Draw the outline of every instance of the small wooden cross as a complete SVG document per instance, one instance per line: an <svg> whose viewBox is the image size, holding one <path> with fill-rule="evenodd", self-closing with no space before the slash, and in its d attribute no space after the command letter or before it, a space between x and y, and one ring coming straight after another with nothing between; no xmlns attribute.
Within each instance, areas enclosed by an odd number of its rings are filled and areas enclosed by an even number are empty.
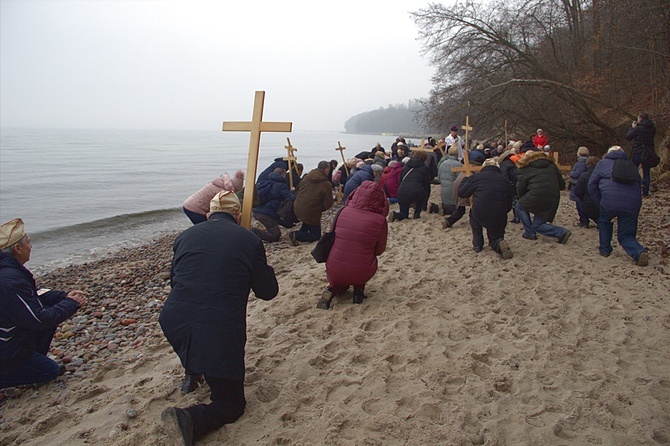
<svg viewBox="0 0 670 446"><path fill-rule="evenodd" d="M261 132L292 132L292 122L262 122L265 91L256 91L253 110L252 121L248 122L233 121L231 122L223 122L222 131L246 131L251 133L245 181L245 192L242 207L242 213L241 226L250 229L254 194L254 187L257 169L258 156L259 152Z"/></svg>
<svg viewBox="0 0 670 446"><path fill-rule="evenodd" d="M346 174L347 174L347 178L349 175L349 171L343 152L347 148L341 146L340 141L338 141L338 147L334 149L340 152L343 162Z"/></svg>
<svg viewBox="0 0 670 446"><path fill-rule="evenodd" d="M469 124L469 116L466 116L466 125L461 128L465 130L465 147L466 153L469 152L469 131L473 130L473 129Z"/></svg>
<svg viewBox="0 0 670 446"><path fill-rule="evenodd" d="M433 152L433 148L426 148L425 145L424 139L422 138L420 143L418 147L410 147L410 150L414 152L422 152L431 153Z"/></svg>
<svg viewBox="0 0 670 446"><path fill-rule="evenodd" d="M289 179L290 190L293 190L294 187L293 182L293 174L292 176L293 168L297 170L295 166L297 159L294 155L294 152L298 150L292 146L289 138L287 137L288 146L284 146L286 147L288 153L287 157L282 157L283 160L287 161L288 165L288 169Z"/></svg>

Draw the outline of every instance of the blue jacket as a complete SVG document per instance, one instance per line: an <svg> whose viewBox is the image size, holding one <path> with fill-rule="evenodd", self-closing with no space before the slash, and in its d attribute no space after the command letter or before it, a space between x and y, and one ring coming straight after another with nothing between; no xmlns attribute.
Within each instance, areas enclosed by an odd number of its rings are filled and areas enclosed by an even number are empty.
<svg viewBox="0 0 670 446"><path fill-rule="evenodd" d="M588 183L588 190L591 197L595 203L609 211L620 211L638 214L642 203L641 192L641 180L638 175L636 182L632 184L626 184L617 182L611 179L611 173L616 159L628 159L627 155L622 151L614 151L609 153L597 163Z"/></svg>
<svg viewBox="0 0 670 446"><path fill-rule="evenodd" d="M350 177L346 183L344 189L343 194L343 201L346 202L347 197L359 186L365 181L374 181L374 174L371 167L368 165L364 165L362 169Z"/></svg>
<svg viewBox="0 0 670 446"><path fill-rule="evenodd" d="M290 191L286 178L275 172L270 172L267 180L271 182L269 199L263 204L253 208L253 212L256 212L268 215L278 220L277 212L282 202L289 198L293 197Z"/></svg>
<svg viewBox="0 0 670 446"><path fill-rule="evenodd" d="M32 274L12 256L0 252L0 373L10 373L23 363L35 350L39 332L53 329L77 311L79 304L74 300L66 297L66 292L60 291L49 291L38 296L35 281Z"/></svg>
<svg viewBox="0 0 670 446"><path fill-rule="evenodd" d="M258 175L256 182L258 183L266 180L269 178L269 174L273 172L277 168L281 168L288 171L288 162L284 160L280 157L278 157L265 169Z"/></svg>
<svg viewBox="0 0 670 446"><path fill-rule="evenodd" d="M570 194L569 195L570 200L575 201L577 200L577 196L575 194L574 189L581 174L586 171L586 160L589 158L586 156L579 156L577 161L569 175Z"/></svg>

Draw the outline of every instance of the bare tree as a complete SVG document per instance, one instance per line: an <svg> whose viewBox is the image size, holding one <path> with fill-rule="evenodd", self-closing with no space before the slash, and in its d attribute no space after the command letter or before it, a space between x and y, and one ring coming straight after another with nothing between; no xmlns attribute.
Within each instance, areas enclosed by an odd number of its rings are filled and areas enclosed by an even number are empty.
<svg viewBox="0 0 670 446"><path fill-rule="evenodd" d="M591 0L519 0L482 3L469 0L449 7L434 3L412 14L420 31L425 51L436 68L431 96L424 104L423 118L431 127L442 126L467 114L475 116L478 128L501 129L505 120L523 138L540 126L550 133L553 140L564 145L585 143L592 147L604 147L620 139L623 125L642 110L663 114L668 108L669 93L670 0Z"/></svg>

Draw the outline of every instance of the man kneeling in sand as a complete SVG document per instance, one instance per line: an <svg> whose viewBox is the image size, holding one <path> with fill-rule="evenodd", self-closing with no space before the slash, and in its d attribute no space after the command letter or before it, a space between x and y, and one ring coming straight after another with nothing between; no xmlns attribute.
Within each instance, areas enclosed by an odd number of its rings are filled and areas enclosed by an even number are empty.
<svg viewBox="0 0 670 446"><path fill-rule="evenodd" d="M179 357L184 368L193 373L203 375L211 391L211 404L200 404L183 409L170 406L162 412L161 417L174 441L187 446L208 433L236 420L244 413L246 402L244 393L246 326L246 312L249 293L252 288L257 298L271 300L278 294L278 284L272 267L267 264L264 246L260 238L238 224L241 216L239 199L232 191L221 191L212 199L207 221L196 225L182 232L175 240L171 274L171 291L160 314L159 322L166 337Z"/></svg>
<svg viewBox="0 0 670 446"><path fill-rule="evenodd" d="M513 255L508 243L504 238L508 212L511 210L513 193L512 186L507 179L503 177L497 164L494 159L487 159L483 164L481 171L472 176L464 178L458 188L458 197L465 198L474 196L470 214L470 221L473 237L473 250L478 253L482 251L484 245L483 228L486 228L490 247L505 259L511 259Z"/></svg>
<svg viewBox="0 0 670 446"><path fill-rule="evenodd" d="M83 292L78 290L69 292L50 290L39 294L32 273L23 266L30 258L32 247L29 236L24 232L24 222L20 219L14 219L0 226L0 389L14 386L36 384L54 380L60 373L60 366L54 361L46 356L58 325L70 317L81 307L86 306L87 300Z"/></svg>

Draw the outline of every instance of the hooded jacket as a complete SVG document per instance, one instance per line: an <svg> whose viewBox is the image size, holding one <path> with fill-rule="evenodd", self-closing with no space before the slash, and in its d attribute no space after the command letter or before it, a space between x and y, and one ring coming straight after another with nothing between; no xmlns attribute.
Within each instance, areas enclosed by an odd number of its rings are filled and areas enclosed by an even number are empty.
<svg viewBox="0 0 670 446"><path fill-rule="evenodd" d="M231 185L228 185L223 177L219 177L214 179L199 190L187 198L183 204L183 207L190 211L203 215L207 214L209 212L210 202L217 193L223 190L230 190Z"/></svg>
<svg viewBox="0 0 670 446"><path fill-rule="evenodd" d="M392 169L386 182L384 185L384 189L388 197L397 199L398 195L398 190L402 171L404 166L402 162L399 162L390 169Z"/></svg>
<svg viewBox="0 0 670 446"><path fill-rule="evenodd" d="M77 311L79 304L74 300L66 297L66 291L49 291L38 297L36 284L32 274L12 256L0 252L0 373L10 373L23 363L35 350L39 332L53 329L59 324L67 319Z"/></svg>
<svg viewBox="0 0 670 446"><path fill-rule="evenodd" d="M458 189L458 196L462 198L473 196L473 203L470 211L473 217L485 228L505 228L507 219L507 213L511 210L513 193L512 185L503 177L498 166L484 166L480 172L463 179Z"/></svg>
<svg viewBox="0 0 670 446"><path fill-rule="evenodd" d="M606 156L597 163L588 183L588 190L591 197L596 205L601 206L609 211L620 211L638 214L642 203L641 192L641 180L638 174L637 182L630 184L626 184L614 181L611 174L614 164L617 159L628 159L627 155L623 151L617 150L612 152L607 153Z"/></svg>
<svg viewBox="0 0 670 446"><path fill-rule="evenodd" d="M548 222L554 221L560 201L560 191L565 188L565 182L552 157L548 153L533 151L529 151L516 164L518 169L517 184L517 191L520 206L527 211L541 217Z"/></svg>
<svg viewBox="0 0 670 446"><path fill-rule="evenodd" d="M172 289L160 313L159 322L166 337L179 357L184 368L194 373L243 382L245 373L244 354L246 339L246 325L247 305L250 289L259 299L270 300L278 294L278 286L273 268L267 264L265 251L261 240L251 232L238 225L232 215L221 212L212 214L208 220L184 231L175 239L170 278Z"/></svg>
<svg viewBox="0 0 670 446"><path fill-rule="evenodd" d="M374 181L374 174L371 165L366 165L361 168L361 170L352 175L348 180L344 188L343 193L343 201L346 201L349 195L358 187L365 181Z"/></svg>
<svg viewBox="0 0 670 446"><path fill-rule="evenodd" d="M412 157L403 168L401 174L401 181L398 190L398 198L399 202L406 203L421 202L430 192L430 174L429 169L421 159L417 157Z"/></svg>
<svg viewBox="0 0 670 446"><path fill-rule="evenodd" d="M277 211L284 200L289 199L293 197L289 189L286 178L276 172L271 172L268 176L268 181L270 181L270 190L269 199L263 204L252 209L255 212L271 216L273 218L278 219Z"/></svg>
<svg viewBox="0 0 670 446"><path fill-rule="evenodd" d="M454 199L454 183L459 173L451 171L453 168L463 167L462 163L453 155L447 155L441 159L438 166L438 179L440 182L441 200L444 205L456 205L456 201Z"/></svg>
<svg viewBox="0 0 670 446"><path fill-rule="evenodd" d="M654 151L654 141L656 130L651 120L647 119L642 119L635 127L631 127L628 131L626 137L627 140L633 140L632 154L646 150L644 149Z"/></svg>
<svg viewBox="0 0 670 446"><path fill-rule="evenodd" d="M570 200L576 201L577 197L574 191L574 187L582 173L586 172L586 161L588 158L588 156L579 156L577 161L569 175L570 193Z"/></svg>
<svg viewBox="0 0 670 446"><path fill-rule="evenodd" d="M335 230L335 241L326 262L327 279L331 285L363 285L373 277L378 267L377 257L385 251L387 241L388 229L386 218L389 210L388 202L382 190L372 181L366 181L353 191L337 219Z"/></svg>
<svg viewBox="0 0 670 446"><path fill-rule="evenodd" d="M309 225L320 226L321 220L322 212L328 210L334 204L332 185L325 173L317 169L313 169L301 180L294 205L294 211L299 221Z"/></svg>

